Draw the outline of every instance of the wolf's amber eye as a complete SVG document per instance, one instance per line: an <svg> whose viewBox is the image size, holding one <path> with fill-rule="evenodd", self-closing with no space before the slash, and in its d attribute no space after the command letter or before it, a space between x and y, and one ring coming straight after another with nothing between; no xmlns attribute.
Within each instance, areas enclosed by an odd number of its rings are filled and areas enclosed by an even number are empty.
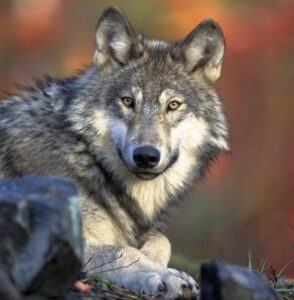
<svg viewBox="0 0 294 300"><path fill-rule="evenodd" d="M132 107L134 103L133 99L131 97L127 97L128 96L124 97L121 97L121 99L124 105L128 107Z"/></svg>
<svg viewBox="0 0 294 300"><path fill-rule="evenodd" d="M178 108L181 104L181 103L175 100L172 100L168 105L167 109L170 110L174 111L174 110L178 109Z"/></svg>

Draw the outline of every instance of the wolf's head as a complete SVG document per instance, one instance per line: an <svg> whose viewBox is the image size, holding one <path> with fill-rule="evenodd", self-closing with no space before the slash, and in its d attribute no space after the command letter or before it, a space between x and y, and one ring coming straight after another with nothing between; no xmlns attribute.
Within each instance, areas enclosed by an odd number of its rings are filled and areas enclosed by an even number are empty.
<svg viewBox="0 0 294 300"><path fill-rule="evenodd" d="M183 173L196 172L195 167L199 160L210 157L211 152L216 153L223 150L228 150L227 140L228 136L226 121L215 90L215 83L220 76L225 49L224 37L221 29L215 21L211 20L203 21L185 38L175 43L146 39L141 35L137 35L123 14L116 8L108 8L103 13L98 23L96 34L96 50L94 56L94 63L98 69L97 80L91 83L91 94L95 95L96 99L92 108L96 112L92 121L98 133L108 134L116 154L109 154L117 157L127 169L138 178L145 180L150 180L169 171L176 176L179 168Z"/></svg>

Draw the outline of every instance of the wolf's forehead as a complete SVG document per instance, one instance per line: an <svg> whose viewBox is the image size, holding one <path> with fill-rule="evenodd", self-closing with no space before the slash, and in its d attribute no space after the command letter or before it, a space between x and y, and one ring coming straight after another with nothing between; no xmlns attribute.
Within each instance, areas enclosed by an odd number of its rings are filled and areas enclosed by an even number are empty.
<svg viewBox="0 0 294 300"><path fill-rule="evenodd" d="M151 72L150 69L146 68L147 69L141 70L140 74L137 73L134 79L131 86L132 92L135 96L139 96L145 99L151 98L155 98L159 99L162 93L164 93L164 95L169 94L168 90L174 89L174 90L178 89L176 87L181 85L181 81L180 77L176 78L175 74L169 74L172 72L166 72L162 69L159 69L155 72Z"/></svg>
<svg viewBox="0 0 294 300"><path fill-rule="evenodd" d="M164 88L164 86L162 89L158 90L153 94L147 93L139 86L131 86L131 91L137 102L143 103L144 102L153 102L152 100L156 101L158 104L165 105L168 100L172 98L181 98L180 94L174 89L169 87Z"/></svg>
<svg viewBox="0 0 294 300"><path fill-rule="evenodd" d="M144 55L140 60L139 59L137 64L133 64L132 73L136 79L145 83L145 84L150 83L156 84L157 83L163 83L172 80L176 80L179 76L178 72L179 68L179 64L172 59L168 53L165 52L163 53L150 54L145 57Z"/></svg>

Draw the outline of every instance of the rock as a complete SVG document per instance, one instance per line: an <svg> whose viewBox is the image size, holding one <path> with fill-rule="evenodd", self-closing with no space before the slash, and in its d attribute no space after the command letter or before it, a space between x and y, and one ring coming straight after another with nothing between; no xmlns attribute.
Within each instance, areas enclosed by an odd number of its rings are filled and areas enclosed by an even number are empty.
<svg viewBox="0 0 294 300"><path fill-rule="evenodd" d="M3 300L21 300L22 298L19 292L15 286L13 284L7 274L0 269L0 299Z"/></svg>
<svg viewBox="0 0 294 300"><path fill-rule="evenodd" d="M216 261L211 261L213 262L206 263L201 266L201 279L200 283L201 289L201 300L254 300L276 300L281 299L275 291L269 284L261 273L254 271L250 271L249 269L238 266L229 265Z"/></svg>
<svg viewBox="0 0 294 300"><path fill-rule="evenodd" d="M82 262L82 245L81 220L75 186L66 180L56 177L42 177L34 175L28 175L18 179L8 179L0 180L0 269L8 274L15 287L25 295L39 295L45 299L51 297L61 297L80 270Z"/></svg>

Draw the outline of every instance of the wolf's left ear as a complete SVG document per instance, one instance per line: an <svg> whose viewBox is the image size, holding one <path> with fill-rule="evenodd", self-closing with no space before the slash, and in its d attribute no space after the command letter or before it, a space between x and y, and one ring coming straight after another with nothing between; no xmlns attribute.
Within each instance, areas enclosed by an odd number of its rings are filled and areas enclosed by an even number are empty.
<svg viewBox="0 0 294 300"><path fill-rule="evenodd" d="M213 20L209 19L201 22L186 38L179 42L175 49L175 56L181 60L184 65L186 71L190 73L195 73L201 71L206 78L211 82L215 82L220 77L225 48L225 42L223 33L219 25Z"/></svg>
<svg viewBox="0 0 294 300"><path fill-rule="evenodd" d="M129 23L125 15L116 7L108 7L102 14L98 22L96 32L96 48L93 60L95 65L101 70L111 71L126 64L133 56L135 56L138 49L138 45L136 35L133 29Z"/></svg>

